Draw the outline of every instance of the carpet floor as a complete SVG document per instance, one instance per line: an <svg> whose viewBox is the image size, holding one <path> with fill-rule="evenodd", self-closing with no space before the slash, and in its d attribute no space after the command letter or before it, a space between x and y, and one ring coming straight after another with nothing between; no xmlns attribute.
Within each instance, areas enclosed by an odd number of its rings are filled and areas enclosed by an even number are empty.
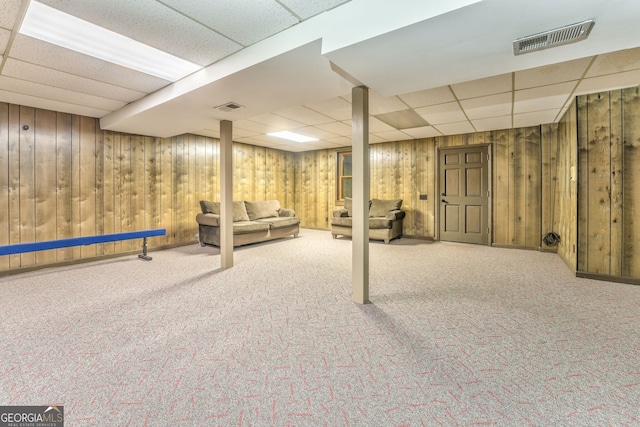
<svg viewBox="0 0 640 427"><path fill-rule="evenodd" d="M127 257L43 270L0 278L0 405L64 405L66 426L627 426L640 425L640 286L575 278L556 254L402 238L387 245L377 241L370 244L370 304L361 305L351 302L351 241L332 238L328 231L302 229L299 236L235 249L233 268L221 270L218 249L193 245L151 253L153 262Z"/></svg>

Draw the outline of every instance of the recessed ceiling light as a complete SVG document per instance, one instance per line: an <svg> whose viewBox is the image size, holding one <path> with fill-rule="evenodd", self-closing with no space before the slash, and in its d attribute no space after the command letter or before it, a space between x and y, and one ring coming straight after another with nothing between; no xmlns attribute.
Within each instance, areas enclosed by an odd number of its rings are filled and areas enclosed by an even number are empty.
<svg viewBox="0 0 640 427"><path fill-rule="evenodd" d="M279 131L281 132L268 133L267 135L281 138L296 142L307 142L316 141L319 139L298 134L293 132L287 131Z"/></svg>
<svg viewBox="0 0 640 427"><path fill-rule="evenodd" d="M19 32L25 35L91 56L167 80L174 82L202 68L198 65L172 55L124 36L35 1L31 1Z"/></svg>

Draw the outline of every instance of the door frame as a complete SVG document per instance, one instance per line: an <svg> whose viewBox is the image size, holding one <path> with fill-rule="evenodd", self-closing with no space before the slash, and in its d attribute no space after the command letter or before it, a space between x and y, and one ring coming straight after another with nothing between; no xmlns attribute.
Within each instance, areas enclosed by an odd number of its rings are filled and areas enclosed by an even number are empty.
<svg viewBox="0 0 640 427"><path fill-rule="evenodd" d="M434 172L436 177L435 182L434 213L435 225L434 232L436 241L440 241L440 183L440 155L441 151L458 150L467 147L487 147L488 160L487 161L487 183L488 187L487 216L488 237L487 246L493 246L493 175L492 170L493 156L493 145L490 143L483 144L475 144L439 147L436 143L435 151Z"/></svg>

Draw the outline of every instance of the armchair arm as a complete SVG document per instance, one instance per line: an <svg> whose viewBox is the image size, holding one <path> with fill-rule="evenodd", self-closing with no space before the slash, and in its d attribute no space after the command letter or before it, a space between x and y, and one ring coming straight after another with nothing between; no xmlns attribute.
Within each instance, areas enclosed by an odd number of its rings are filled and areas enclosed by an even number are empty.
<svg viewBox="0 0 640 427"><path fill-rule="evenodd" d="M281 208L278 211L279 217L295 217L295 210L291 209Z"/></svg>
<svg viewBox="0 0 640 427"><path fill-rule="evenodd" d="M343 208L341 209L337 209L333 211L333 217L337 218L342 217L348 217L348 210Z"/></svg>
<svg viewBox="0 0 640 427"><path fill-rule="evenodd" d="M386 214L385 219L396 221L404 218L406 214L403 210L393 210L389 212Z"/></svg>

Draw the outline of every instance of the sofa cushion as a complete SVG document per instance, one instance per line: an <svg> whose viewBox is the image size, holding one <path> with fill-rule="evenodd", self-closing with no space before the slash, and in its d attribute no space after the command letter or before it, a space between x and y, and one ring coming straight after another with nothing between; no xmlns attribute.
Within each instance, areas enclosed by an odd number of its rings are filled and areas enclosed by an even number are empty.
<svg viewBox="0 0 640 427"><path fill-rule="evenodd" d="M219 202L215 202L203 200L201 200L200 203L201 209L203 214L207 214L207 213L220 215L220 211Z"/></svg>
<svg viewBox="0 0 640 427"><path fill-rule="evenodd" d="M380 199L372 199L369 212L369 217L385 217L389 211L401 209L400 208L402 204L402 199L386 199L388 200Z"/></svg>
<svg viewBox="0 0 640 427"><path fill-rule="evenodd" d="M274 229L281 228L285 227L299 224L300 219L296 217L273 217L269 218L264 218L255 221L258 222L268 224Z"/></svg>
<svg viewBox="0 0 640 427"><path fill-rule="evenodd" d="M280 204L278 200L271 200L267 201L245 201L246 211L250 220L255 220L265 218L276 217L280 216L278 212L280 208Z"/></svg>
<svg viewBox="0 0 640 427"><path fill-rule="evenodd" d="M369 218L369 229L391 229L393 224L393 221L385 218L375 217L373 218Z"/></svg>
<svg viewBox="0 0 640 427"><path fill-rule="evenodd" d="M239 221L233 223L233 234L245 234L257 232L267 232L269 229L269 224L252 221Z"/></svg>
<svg viewBox="0 0 640 427"><path fill-rule="evenodd" d="M331 225L341 226L348 227L352 227L352 217L332 217L331 220Z"/></svg>

